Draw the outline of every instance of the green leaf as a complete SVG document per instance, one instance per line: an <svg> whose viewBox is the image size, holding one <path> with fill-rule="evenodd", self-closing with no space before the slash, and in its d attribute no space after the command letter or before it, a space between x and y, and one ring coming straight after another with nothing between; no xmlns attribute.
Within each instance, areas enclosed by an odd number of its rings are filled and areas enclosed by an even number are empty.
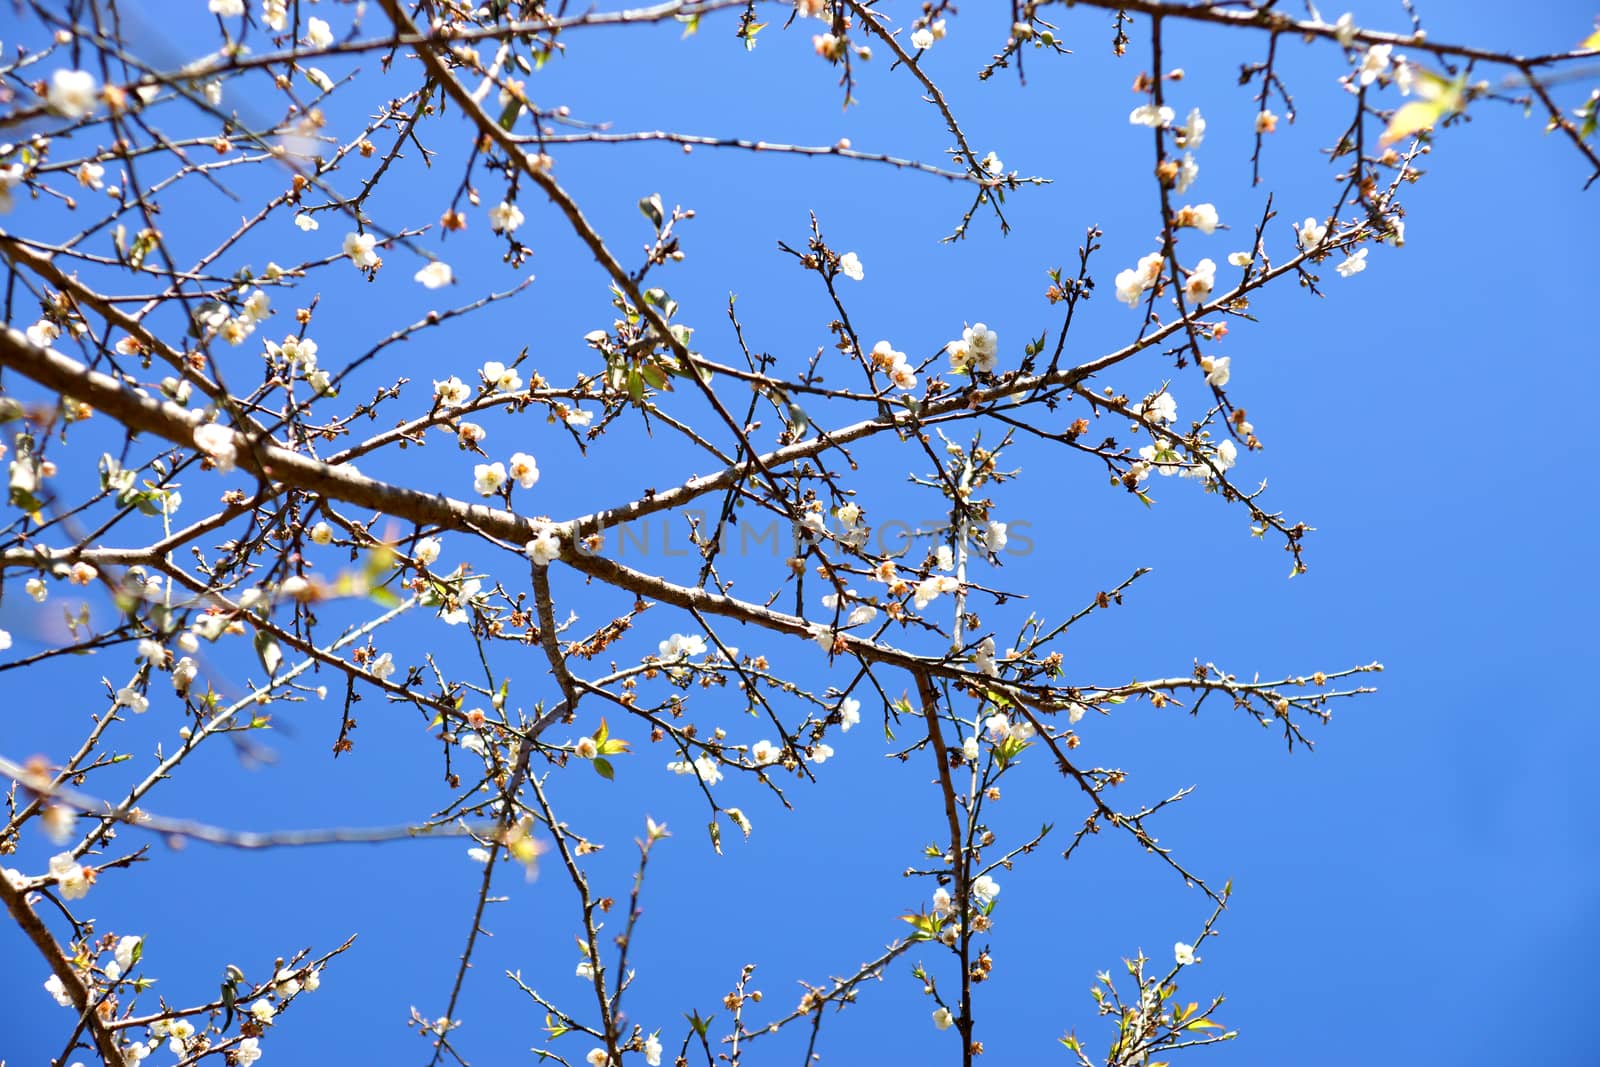
<svg viewBox="0 0 1600 1067"><path fill-rule="evenodd" d="M592 760L595 771L603 778L609 781L614 780L615 773L611 763L606 759L598 756Z"/></svg>
<svg viewBox="0 0 1600 1067"><path fill-rule="evenodd" d="M642 213L658 228L664 223L664 206L659 194L654 193L649 196L638 200L638 206Z"/></svg>
<svg viewBox="0 0 1600 1067"><path fill-rule="evenodd" d="M276 639L266 631L258 631L255 636L254 643L255 650L268 674L269 679L275 676L283 660L283 653Z"/></svg>

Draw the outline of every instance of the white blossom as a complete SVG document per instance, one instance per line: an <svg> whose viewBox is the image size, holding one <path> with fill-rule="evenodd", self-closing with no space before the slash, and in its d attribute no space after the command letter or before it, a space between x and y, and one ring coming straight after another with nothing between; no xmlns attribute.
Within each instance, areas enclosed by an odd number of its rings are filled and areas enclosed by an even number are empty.
<svg viewBox="0 0 1600 1067"><path fill-rule="evenodd" d="M1192 154L1186 152L1179 165L1178 172L1174 180L1174 189L1180 194L1186 193L1198 177L1199 167Z"/></svg>
<svg viewBox="0 0 1600 1067"><path fill-rule="evenodd" d="M343 254L349 257L358 268L370 268L378 266L381 262L374 250L376 238L373 234L351 232L345 236L342 246Z"/></svg>
<svg viewBox="0 0 1600 1067"><path fill-rule="evenodd" d="M1393 46L1389 44L1376 44L1369 47L1363 58L1359 72L1359 84L1364 87L1368 85L1388 71Z"/></svg>
<svg viewBox="0 0 1600 1067"><path fill-rule="evenodd" d="M664 661L671 661L705 654L707 647L703 638L697 634L688 635L673 633L666 639L658 643L658 658Z"/></svg>
<svg viewBox="0 0 1600 1067"><path fill-rule="evenodd" d="M1154 128L1168 126L1173 120L1176 112L1170 107L1158 107L1154 103L1138 106L1130 112L1129 119L1130 124L1141 125Z"/></svg>
<svg viewBox="0 0 1600 1067"><path fill-rule="evenodd" d="M1186 205L1176 213L1174 224L1178 227L1192 227L1207 235L1211 235L1219 224L1219 215L1215 206L1209 202L1192 206Z"/></svg>
<svg viewBox="0 0 1600 1067"><path fill-rule="evenodd" d="M517 482L522 489L530 489L537 483L540 477L540 472L534 457L524 452L517 452L510 457L508 471L509 477Z"/></svg>
<svg viewBox="0 0 1600 1067"><path fill-rule="evenodd" d="M490 228L494 232L511 233L521 226L526 219L523 213L514 203L503 201L489 211Z"/></svg>
<svg viewBox="0 0 1600 1067"><path fill-rule="evenodd" d="M1185 294L1192 301L1198 302L1203 300L1214 290L1216 264L1211 258L1204 258L1198 262L1190 272L1185 282Z"/></svg>
<svg viewBox="0 0 1600 1067"><path fill-rule="evenodd" d="M481 373L489 388L507 392L514 392L522 388L524 382L515 367L509 367L501 361L490 361L484 363Z"/></svg>
<svg viewBox="0 0 1600 1067"><path fill-rule="evenodd" d="M485 464L478 464L474 466L474 488L481 496L491 496L498 492L508 479L504 464L497 462Z"/></svg>
<svg viewBox="0 0 1600 1067"><path fill-rule="evenodd" d="M1135 414L1147 421L1170 423L1176 420L1176 401L1170 392L1164 391L1159 394L1148 398L1135 408Z"/></svg>
<svg viewBox="0 0 1600 1067"><path fill-rule="evenodd" d="M524 551L533 562L541 566L547 566L561 557L561 546L555 526L542 525L535 528L535 536L525 544Z"/></svg>
<svg viewBox="0 0 1600 1067"><path fill-rule="evenodd" d="M1191 965L1197 962L1197 958L1194 954L1193 946L1180 941L1175 943L1174 948L1175 962L1181 966Z"/></svg>
<svg viewBox="0 0 1600 1067"><path fill-rule="evenodd" d="M235 17L242 16L246 10L243 0L208 0L208 11L220 17Z"/></svg>
<svg viewBox="0 0 1600 1067"><path fill-rule="evenodd" d="M932 1013L932 1021L937 1030L943 1031L948 1030L954 1023L954 1017L947 1007L941 1006Z"/></svg>
<svg viewBox="0 0 1600 1067"><path fill-rule="evenodd" d="M66 1007L73 1007L73 1001L64 984L58 975L52 974L43 984L45 989L54 999L59 1006Z"/></svg>
<svg viewBox="0 0 1600 1067"><path fill-rule="evenodd" d="M840 272L850 279L858 282L864 279L864 268L857 254L853 251L845 253L840 257L839 264Z"/></svg>
<svg viewBox="0 0 1600 1067"><path fill-rule="evenodd" d="M462 380L454 375L444 380L437 380L433 381L435 398L441 405L449 407L460 406L464 404L470 399L471 390Z"/></svg>
<svg viewBox="0 0 1600 1067"><path fill-rule="evenodd" d="M963 340L966 344L970 355L971 363L978 371L989 372L993 370L997 362L998 344L998 335L980 321L963 330Z"/></svg>
<svg viewBox="0 0 1600 1067"><path fill-rule="evenodd" d="M1355 24L1351 13L1347 12L1340 16L1334 24L1335 38L1342 47L1348 48L1352 45L1359 30Z"/></svg>
<svg viewBox="0 0 1600 1067"><path fill-rule="evenodd" d="M969 887L969 892L974 901L981 907L986 906L993 901L1000 891L1000 886L991 876L984 874L973 880Z"/></svg>
<svg viewBox="0 0 1600 1067"><path fill-rule="evenodd" d="M63 852L52 856L49 862L49 873L56 881L63 897L69 900L83 898L87 893L92 883L92 874L73 858L70 853Z"/></svg>
<svg viewBox="0 0 1600 1067"><path fill-rule="evenodd" d="M1005 548L1009 540L1007 523L995 521L989 521L983 533L984 543L991 552L998 553Z"/></svg>
<svg viewBox="0 0 1600 1067"><path fill-rule="evenodd" d="M1299 245L1304 250L1311 250L1321 244L1327 232L1327 225L1318 222L1314 217L1308 216L1299 227L1298 236Z"/></svg>
<svg viewBox="0 0 1600 1067"><path fill-rule="evenodd" d="M1363 248L1356 251L1343 261L1337 265L1337 270L1341 277L1348 278L1366 269L1366 260L1369 249Z"/></svg>
<svg viewBox="0 0 1600 1067"><path fill-rule="evenodd" d="M1227 384L1231 376L1231 357L1203 357L1200 362L1202 368L1206 373L1206 379L1207 383L1219 389Z"/></svg>
<svg viewBox="0 0 1600 1067"><path fill-rule="evenodd" d="M63 69L53 72L47 89L47 101L52 111L69 119L78 119L90 113L95 109L97 101L97 81L94 75L88 71Z"/></svg>
<svg viewBox="0 0 1600 1067"><path fill-rule="evenodd" d="M1136 268L1123 270L1115 278L1116 297L1131 307L1136 307L1140 301L1144 292L1154 287L1158 282L1163 264L1163 256L1159 253L1150 253L1140 259Z"/></svg>
<svg viewBox="0 0 1600 1067"><path fill-rule="evenodd" d="M334 39L328 22L314 16L308 19L306 43L317 49L325 49L333 45Z"/></svg>
<svg viewBox="0 0 1600 1067"><path fill-rule="evenodd" d="M414 274L414 280L428 289L437 289L453 283L453 271L449 264L439 260L433 260Z"/></svg>

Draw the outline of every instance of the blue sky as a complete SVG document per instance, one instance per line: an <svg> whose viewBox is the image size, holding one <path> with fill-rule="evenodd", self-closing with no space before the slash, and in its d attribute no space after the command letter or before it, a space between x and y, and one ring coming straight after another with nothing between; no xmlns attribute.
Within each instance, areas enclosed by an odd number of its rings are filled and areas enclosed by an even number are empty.
<svg viewBox="0 0 1600 1067"><path fill-rule="evenodd" d="M1183 481L1158 482L1148 510L1073 457L1021 445L1007 456L1023 477L995 492L1002 513L1030 524L1035 551L1008 559L1003 581L1058 619L1142 565L1153 568L1121 606L1079 627L1062 649L1073 680L1107 683L1186 671L1194 659L1272 677L1382 660L1379 694L1339 706L1313 753L1286 754L1279 738L1214 701L1198 716L1135 705L1083 726L1086 760L1130 772L1119 799L1132 807L1196 786L1157 829L1208 880L1232 879L1237 894L1182 999L1229 995L1219 1019L1243 1033L1233 1046L1193 1056L1242 1063L1584 1061L1593 1054L1573 1008L1597 990L1584 948L1600 936L1600 857L1583 805L1597 728L1586 670L1596 507L1582 363L1596 350L1582 312L1594 302L1582 160L1515 109L1478 105L1471 123L1443 133L1409 194L1405 249L1374 248L1367 271L1347 280L1324 270L1324 300L1285 286L1263 294L1228 339L1234 401L1247 407L1267 450L1241 460L1241 477L1268 481L1270 506L1316 527L1300 579L1276 545L1250 538L1245 515ZM987 321L1010 352L1057 319L1043 299L1046 268L1070 264L1087 225L1105 230L1096 293L1067 349L1083 359L1128 341L1137 315L1111 299L1110 276L1152 248L1158 227L1145 132L1127 125L1133 77L1149 63L1139 31L1128 58L1111 58L1104 12L1059 12L1070 58L1029 57L1029 86L970 78L1001 29L974 5L928 59L975 145L1055 184L1011 195L1004 238L982 216L965 242L942 246L966 195L941 180L864 165L652 147L563 149L557 171L602 233L631 254L648 238L634 202L653 191L698 213L683 229L688 259L662 276L710 354L732 351L724 309L732 290L751 343L795 368L827 340L824 296L774 244L802 245L813 210L834 247L858 251L867 279L848 291L862 332L928 355L970 320ZM557 803L608 847L589 867L598 890L623 898L646 813L675 830L651 861L628 1015L677 1049L684 1011L716 1012L744 963L755 963L767 1018L786 1013L802 990L879 953L928 889L902 877L943 818L925 761L891 761L869 713L813 787L789 790L795 811L731 781L757 832L714 856L694 792L639 735L615 782L564 774ZM263 1039L267 1062L426 1062L406 1013L441 1013L481 870L455 841L249 854L153 842L153 863L103 882L86 901L102 928L147 935L146 968L175 1002L210 996L229 962L258 975L280 954L361 938ZM991 1063L1052 1062L1067 1028L1104 1048L1088 986L1139 948L1159 959L1200 927L1207 901L1127 843L1104 833L1065 865L1058 854L1085 810L1042 759L1009 778L994 823L1004 842L1056 823L1047 845L1002 878L993 981L980 988L977 1023ZM685 41L672 29L572 35L569 55L531 81L538 99L626 129L661 128L798 143L835 142L935 161L947 142L936 115L900 76L875 62L849 111L803 34L769 29L748 56L719 17ZM447 797L425 722L367 700L352 755L330 761L336 705L280 707L267 763L218 750L152 797L151 808L238 828L387 825L420 817ZM1262 185L1249 186L1250 107L1236 68L1260 56L1260 38L1173 28L1166 57L1187 72L1168 94L1211 119L1193 200L1212 200L1235 230L1202 241L1220 263L1274 195L1269 247L1288 250L1291 220L1326 213L1337 187L1320 149L1344 122L1337 50L1280 44L1301 120L1269 139ZM346 396L404 374L422 383L531 346L530 364L559 379L588 364L580 336L610 321L603 278L548 209L525 198L536 283L518 298L391 353ZM458 1045L474 1064L534 1063L543 1017L502 975L508 968L575 1009L583 1000L570 889L553 865L531 884L507 874L462 1005ZM677 444L625 429L580 456L544 424L525 429L490 423L498 449L530 448L544 470L536 505L559 517L588 512L704 470ZM909 959L947 968L941 955L914 952L823 1028L822 1063L954 1058L955 1034L934 1031ZM85 677L127 673L121 652L4 679L0 753L62 755L100 702ZM403 251L372 287L326 271L314 279L322 353L359 352L422 307ZM1 1060L40 1063L59 1051L67 1016L38 988L46 973L15 931L0 927ZM1591 28L1592 8L1551 2L1512 20L1497 3L1425 6L1432 36L1539 52L1570 46ZM459 179L460 146L442 138L434 171L411 167L370 205L382 225L434 220ZM520 279L493 254L480 211L467 233L421 241L455 264L461 298ZM472 460L437 443L362 468L467 496ZM919 519L904 452L873 448L853 484ZM285 218L240 251L240 264L333 253L342 229L302 235ZM213 197L171 226L197 248L242 211ZM469 654L457 635L423 625L394 631L395 653ZM177 726L177 708L156 706L118 742L141 757ZM692 621L658 609L616 655L624 662ZM526 571L514 559L448 539L446 553L513 581ZM1106 379L1129 391L1154 389L1172 371L1150 355ZM526 703L550 697L541 659L511 669ZM557 573L557 595L598 616L612 604ZM26 651L31 601L8 594L1 616ZM810 647L781 650L812 685L829 680ZM1362 25L1402 28L1398 4L1357 8ZM7 865L41 870L51 849L35 835ZM1194 376L1174 385L1181 406L1202 402ZM221 493L217 475L194 475L196 500ZM198 24L172 46L199 53ZM770 569L741 562L752 589ZM554 1046L579 1063L588 1044Z"/></svg>

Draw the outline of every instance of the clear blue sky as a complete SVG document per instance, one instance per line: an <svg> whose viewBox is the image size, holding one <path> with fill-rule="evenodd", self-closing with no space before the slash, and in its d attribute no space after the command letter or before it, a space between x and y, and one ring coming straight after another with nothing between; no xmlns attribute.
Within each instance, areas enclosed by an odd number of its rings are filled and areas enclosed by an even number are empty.
<svg viewBox="0 0 1600 1067"><path fill-rule="evenodd" d="M1407 205L1407 247L1373 249L1367 271L1347 281L1324 271L1326 300L1283 286L1252 303L1261 321L1232 331L1233 385L1268 448L1241 461L1243 480L1267 479L1271 506L1315 527L1301 579L1275 545L1250 538L1245 514L1176 481L1157 482L1153 510L1108 487L1092 464L1024 445L1008 455L1024 476L996 494L1005 515L1032 523L1033 553L1012 559L1003 578L1057 617L1147 565L1126 606L1084 625L1065 648L1069 678L1093 683L1184 672L1194 659L1272 677L1382 660L1379 695L1339 707L1313 753L1297 752L1215 701L1199 717L1140 705L1083 725L1086 759L1131 773L1120 799L1131 806L1198 787L1159 827L1162 841L1237 895L1200 967L1185 973L1184 1000L1228 993L1220 1018L1242 1038L1199 1057L1242 1064L1593 1062L1581 1008L1598 990L1586 948L1600 937L1600 859L1588 813L1597 709L1588 676L1596 488L1587 411L1594 205L1580 158L1514 109L1477 106L1471 123L1442 134ZM1106 230L1100 286L1068 349L1083 358L1127 341L1136 315L1111 299L1110 276L1151 248L1158 228L1145 133L1126 124L1134 75L1149 66L1143 35L1116 61L1104 12L1057 12L1073 57L1028 56L1029 85L970 77L1003 28L973 4L928 60L977 146L1056 184L1011 196L1007 238L981 217L965 243L941 246L965 195L941 180L864 165L659 148L575 148L557 153L559 173L612 244L631 253L647 238L634 201L653 191L698 213L683 229L689 259L663 276L711 354L730 349L723 306L733 290L751 342L794 368L826 340L827 307L774 241L801 245L814 210L833 245L860 253L867 279L849 291L864 333L928 354L966 320L988 321L1010 352L1057 320L1043 299L1046 268L1071 264L1086 225ZM763 1018L786 1013L808 982L847 972L900 934L927 887L902 878L942 819L926 761L892 762L868 715L790 812L741 783L756 834L713 856L695 793L641 737L613 783L566 775L567 816L609 846L589 867L598 890L623 898L646 812L675 830L651 866L629 1015L677 1049L684 1011L717 1012L742 963L757 963ZM174 1002L211 996L227 963L260 975L276 955L361 939L261 1042L267 1063L426 1063L428 1047L404 1026L409 1008L441 1014L481 870L455 841L254 854L152 843L154 863L107 879L84 901L104 929L147 935L147 969ZM1095 973L1140 948L1161 959L1200 925L1207 902L1151 859L1107 833L1063 865L1059 849L1087 812L1041 760L1009 780L995 828L1018 841L1046 819L1058 825L1048 844L1002 879L993 980L979 990L979 1031L993 1064L1053 1062L1068 1027L1102 1049L1107 1032L1087 994ZM834 142L937 161L947 135L904 78L875 61L848 112L805 35L769 29L747 56L721 16L686 41L670 30L573 35L570 55L530 81L531 95L593 121L797 143ZM331 762L336 705L281 707L268 763L218 751L152 798L152 809L240 828L382 825L419 818L445 799L436 746L416 716L366 701L352 756ZM1169 93L1210 117L1194 201L1212 200L1235 229L1203 244L1222 263L1271 192L1279 211L1268 246L1286 251L1291 221L1328 211L1336 186L1320 149L1344 120L1337 50L1282 41L1280 61L1302 116L1269 140L1262 185L1249 187L1249 103L1235 76L1262 39L1174 28L1166 56L1188 73ZM536 284L520 298L400 352L346 392L356 397L401 373L423 382L532 346L531 364L557 380L588 364L581 334L610 322L603 280L549 211L525 197ZM544 1017L502 975L509 968L563 1002L584 1006L569 885L553 868L526 885L509 874L466 991L457 1041L474 1065L534 1063ZM520 428L491 423L497 453L527 446L544 470L538 505L557 517L587 512L692 474L680 448L623 431L580 458L543 423ZM823 1028L822 1063L941 1062L956 1050L903 962ZM63 755L100 703L87 676L126 676L124 653L3 679L0 753ZM372 288L325 272L316 329L326 363L362 349L422 308L412 258L398 251ZM1569 47L1591 28L1593 9L1570 1L1517 8L1479 0L1422 7L1432 36L1537 52ZM37 1064L58 1052L68 1015L40 989L46 970L13 929L0 930L0 1061ZM460 145L440 142L444 160L431 175L411 167L370 206L387 227L435 220L459 178ZM457 266L452 301L518 280L493 254L480 211L465 235L423 241ZM471 460L445 443L362 468L468 496ZM303 236L284 219L229 266L334 253L342 228ZM855 483L904 501L905 456L873 449ZM168 222L179 240L209 238L245 210L216 200ZM122 736L138 762L176 727L177 708L157 706ZM623 662L693 621L659 610L617 654ZM453 636L413 626L382 646L467 655ZM447 555L521 581L517 562L447 539ZM1154 389L1168 369L1149 357L1108 379L1128 391ZM27 651L31 602L9 588L0 618ZM550 697L541 659L513 671L526 704ZM35 836L6 864L37 873L52 850ZM1402 29L1399 5L1358 7L1362 25ZM212 500L225 485L199 474L185 493ZM198 55L199 18L170 47ZM818 683L821 657L785 648ZM561 578L556 591L584 608L582 586ZM557 1044L576 1063L589 1045Z"/></svg>

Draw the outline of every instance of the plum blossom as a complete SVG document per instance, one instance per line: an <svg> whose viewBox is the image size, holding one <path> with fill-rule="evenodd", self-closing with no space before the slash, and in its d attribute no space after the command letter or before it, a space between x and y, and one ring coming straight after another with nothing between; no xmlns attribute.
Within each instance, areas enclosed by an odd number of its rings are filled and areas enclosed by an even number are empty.
<svg viewBox="0 0 1600 1067"><path fill-rule="evenodd" d="M997 363L998 343L998 334L980 322L964 329L962 339L966 346L970 356L971 365L980 372L991 372Z"/></svg>
<svg viewBox="0 0 1600 1067"><path fill-rule="evenodd" d="M1212 234L1219 224L1219 216L1215 205L1208 203L1192 206L1186 205L1177 212L1174 218L1174 225L1179 228L1186 227L1196 228L1206 235Z"/></svg>
<svg viewBox="0 0 1600 1067"><path fill-rule="evenodd" d="M56 880L63 897L69 900L82 898L88 893L93 881L93 873L75 860L69 852L55 854L49 861L49 875Z"/></svg>
<svg viewBox="0 0 1600 1067"><path fill-rule="evenodd" d="M1220 388L1228 384L1231 374L1231 357L1203 357L1200 362L1201 367L1206 373L1206 382L1215 387Z"/></svg>
<svg viewBox="0 0 1600 1067"><path fill-rule="evenodd" d="M1368 255L1368 249L1363 248L1356 251L1343 261L1338 264L1336 268L1341 277L1348 278L1366 269L1366 259Z"/></svg>
<svg viewBox="0 0 1600 1067"><path fill-rule="evenodd" d="M196 447L207 455L218 471L226 472L233 469L237 458L237 449L234 432L229 428L217 423L205 423L196 428L193 436Z"/></svg>
<svg viewBox="0 0 1600 1067"><path fill-rule="evenodd" d="M919 583L914 592L914 603L917 610L921 611L942 593L952 593L960 589L960 583L952 576L932 576Z"/></svg>
<svg viewBox="0 0 1600 1067"><path fill-rule="evenodd" d="M1129 121L1131 125L1140 125L1154 128L1168 126L1175 117L1175 111L1170 107L1158 107L1154 103L1150 103L1135 108L1130 112Z"/></svg>
<svg viewBox="0 0 1600 1067"><path fill-rule="evenodd" d="M1194 965L1198 959L1194 954L1194 946L1179 941L1175 943L1174 948L1175 962L1181 966Z"/></svg>
<svg viewBox="0 0 1600 1067"><path fill-rule="evenodd" d="M932 1021L937 1030L944 1031L950 1029L954 1022L954 1018L948 1007L941 1006L932 1013Z"/></svg>
<svg viewBox="0 0 1600 1067"><path fill-rule="evenodd" d="M78 119L90 113L95 109L97 101L97 82L95 76L88 71L63 69L53 72L47 89L47 101L52 111L69 119Z"/></svg>
<svg viewBox="0 0 1600 1067"><path fill-rule="evenodd" d="M856 252L846 252L840 257L839 264L840 273L854 281L862 281L864 277L864 268Z"/></svg>
<svg viewBox="0 0 1600 1067"><path fill-rule="evenodd" d="M511 233L521 226L525 220L524 214L514 203L504 201L489 210L490 227L493 232Z"/></svg>
<svg viewBox="0 0 1600 1067"><path fill-rule="evenodd" d="M1198 107L1191 109L1185 125L1179 132L1178 140L1181 147L1190 149L1197 148L1202 144L1207 124Z"/></svg>
<svg viewBox="0 0 1600 1067"><path fill-rule="evenodd" d="M478 464L474 466L474 488L481 496L492 496L502 488L507 479L507 474L504 464L497 462L486 464Z"/></svg>
<svg viewBox="0 0 1600 1067"><path fill-rule="evenodd" d="M704 639L699 634L688 635L673 633L666 639L658 643L658 658L663 661L672 661L694 656L705 655L707 648Z"/></svg>
<svg viewBox="0 0 1600 1067"><path fill-rule="evenodd" d="M460 406L466 403L472 394L470 388L456 376L452 376L446 379L433 381L434 395L438 403L446 407Z"/></svg>
<svg viewBox="0 0 1600 1067"><path fill-rule="evenodd" d="M1007 522L989 521L982 535L986 547L993 553L998 553L1006 547L1009 539Z"/></svg>
<svg viewBox="0 0 1600 1067"><path fill-rule="evenodd" d="M513 392L523 388L523 380L517 370L499 361L485 361L481 371L482 377L490 389L508 392Z"/></svg>
<svg viewBox="0 0 1600 1067"><path fill-rule="evenodd" d="M1392 44L1376 44L1369 47L1363 58L1358 77L1360 86L1369 86L1389 69L1393 48Z"/></svg>
<svg viewBox="0 0 1600 1067"><path fill-rule="evenodd" d="M1214 290L1216 264L1211 258L1204 258L1198 262L1190 272L1185 282L1185 295L1192 301L1202 301Z"/></svg>
<svg viewBox="0 0 1600 1067"><path fill-rule="evenodd" d="M439 260L433 260L414 274L414 280L428 289L437 289L452 283L454 279L453 271L449 264Z"/></svg>
<svg viewBox="0 0 1600 1067"><path fill-rule="evenodd" d="M1135 414L1145 421L1154 421L1164 423L1170 423L1176 420L1176 401L1170 392L1164 391L1159 394L1147 398L1133 409Z"/></svg>
<svg viewBox="0 0 1600 1067"><path fill-rule="evenodd" d="M841 718L840 727L841 731L848 732L852 727L860 722L860 701L853 698L845 698L840 704L838 709Z"/></svg>
<svg viewBox="0 0 1600 1067"><path fill-rule="evenodd" d="M931 47L934 43L934 37L931 29L925 27L915 30L911 35L910 42L913 49L920 51Z"/></svg>
<svg viewBox="0 0 1600 1067"><path fill-rule="evenodd" d="M1136 268L1122 270L1115 278L1116 297L1131 307L1136 307L1140 301L1144 292L1154 287L1158 282L1163 264L1163 256L1159 253L1150 253L1140 259Z"/></svg>
<svg viewBox="0 0 1600 1067"><path fill-rule="evenodd" d="M317 49L324 49L330 47L335 41L328 22L320 18L312 17L308 21L306 43Z"/></svg>
<svg viewBox="0 0 1600 1067"><path fill-rule="evenodd" d="M908 362L904 352L894 350L888 340L881 340L874 346L871 355L873 365L886 371L892 383L897 387L908 390L915 389L917 385L915 370Z"/></svg>
<svg viewBox="0 0 1600 1067"><path fill-rule="evenodd" d="M136 689L129 687L125 687L116 691L115 704L120 707L126 707L138 715L148 710L149 702L147 698Z"/></svg>
<svg viewBox="0 0 1600 1067"><path fill-rule="evenodd" d="M561 557L561 546L556 527L549 524L535 524L534 535L524 546L525 554L538 566L547 566Z"/></svg>
<svg viewBox="0 0 1600 1067"><path fill-rule="evenodd" d="M414 547L412 553L415 560L425 566L430 566L439 558L442 546L440 540L436 537L427 537L418 541Z"/></svg>
<svg viewBox="0 0 1600 1067"><path fill-rule="evenodd" d="M751 757L757 766L769 765L781 758L782 752L781 746L774 746L770 741L763 739L754 744L750 751Z"/></svg>
<svg viewBox="0 0 1600 1067"><path fill-rule="evenodd" d="M72 999L59 976L52 974L43 984L44 988L53 998L60 1007L73 1007Z"/></svg>
<svg viewBox="0 0 1600 1067"><path fill-rule="evenodd" d="M1000 892L1000 887L994 878L986 874L973 880L969 888L969 892L974 901L981 907L989 905Z"/></svg>
<svg viewBox="0 0 1600 1067"><path fill-rule="evenodd" d="M375 235L351 232L345 236L342 246L342 252L359 268L375 268L382 264L374 249L376 241Z"/></svg>
<svg viewBox="0 0 1600 1067"><path fill-rule="evenodd" d="M1352 45L1359 30L1355 24L1351 13L1347 12L1340 16L1334 24L1334 37L1342 47L1348 48Z"/></svg>
<svg viewBox="0 0 1600 1067"><path fill-rule="evenodd" d="M516 481L522 489L531 489L538 481L541 476L534 457L524 452L517 452L512 455L509 462L508 476Z"/></svg>
<svg viewBox="0 0 1600 1067"><path fill-rule="evenodd" d="M1174 180L1174 188L1180 194L1186 193L1198 177L1199 167L1192 154L1186 152L1179 165L1178 172Z"/></svg>
<svg viewBox="0 0 1600 1067"><path fill-rule="evenodd" d="M1313 217L1308 216L1302 223L1298 229L1298 239L1300 247L1304 250L1311 250L1321 244L1325 237L1328 229L1327 225L1320 223Z"/></svg>

